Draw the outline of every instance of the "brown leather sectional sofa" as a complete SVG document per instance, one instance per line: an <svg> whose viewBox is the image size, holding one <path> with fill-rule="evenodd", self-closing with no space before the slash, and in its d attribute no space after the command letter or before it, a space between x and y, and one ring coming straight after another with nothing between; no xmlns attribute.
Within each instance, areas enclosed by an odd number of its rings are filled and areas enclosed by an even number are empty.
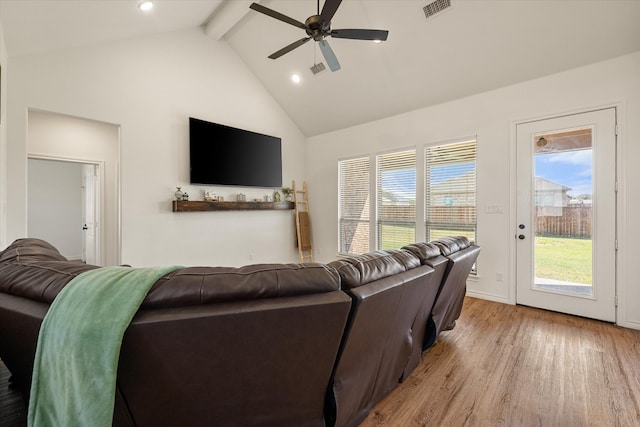
<svg viewBox="0 0 640 427"><path fill-rule="evenodd" d="M466 278L481 249L462 237L412 244L400 250L378 251L363 255L342 258L328 264L283 264L253 265L237 268L215 267L185 267L168 274L154 284L124 336L119 359L114 426L307 426L356 426L365 418L373 406L409 375L441 331L453 326L459 316L466 287ZM97 267L66 260L53 246L39 239L19 239L0 253L0 357L11 372L16 386L28 397L39 328L50 304L63 287L78 274Z"/></svg>

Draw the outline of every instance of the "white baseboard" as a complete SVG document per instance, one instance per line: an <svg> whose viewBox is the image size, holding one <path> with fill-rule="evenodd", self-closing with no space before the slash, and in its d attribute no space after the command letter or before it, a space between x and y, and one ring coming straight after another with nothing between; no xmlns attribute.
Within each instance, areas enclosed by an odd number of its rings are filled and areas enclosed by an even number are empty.
<svg viewBox="0 0 640 427"><path fill-rule="evenodd" d="M482 292L467 290L466 295L471 297L488 300L501 303L512 305L508 298L506 298L503 296L486 293Z"/></svg>
<svg viewBox="0 0 640 427"><path fill-rule="evenodd" d="M626 321L624 322L620 322L616 325L627 328L632 329L640 330L640 322L630 321Z"/></svg>

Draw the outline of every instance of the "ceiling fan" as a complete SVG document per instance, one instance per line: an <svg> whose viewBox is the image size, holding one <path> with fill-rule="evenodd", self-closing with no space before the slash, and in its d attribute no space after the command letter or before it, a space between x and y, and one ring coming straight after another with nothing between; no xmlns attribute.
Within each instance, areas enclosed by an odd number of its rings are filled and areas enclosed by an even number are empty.
<svg viewBox="0 0 640 427"><path fill-rule="evenodd" d="M321 51L331 71L336 71L340 69L340 65L337 58L326 39L327 37L362 40L381 41L385 41L388 36L388 30L360 29L331 29L331 21L342 1L343 0L326 0L320 13L320 0L317 0L317 14L311 16L303 23L257 3L252 3L249 8L289 24L305 30L307 36L288 45L270 55L269 58L274 60L302 45L312 39L318 42Z"/></svg>

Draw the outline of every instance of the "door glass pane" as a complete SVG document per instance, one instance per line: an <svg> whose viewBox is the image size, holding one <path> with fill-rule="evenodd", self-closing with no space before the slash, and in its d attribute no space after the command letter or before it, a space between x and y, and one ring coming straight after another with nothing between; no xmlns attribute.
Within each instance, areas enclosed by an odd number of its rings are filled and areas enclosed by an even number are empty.
<svg viewBox="0 0 640 427"><path fill-rule="evenodd" d="M535 191L534 210L535 216L534 287L542 290L588 296L593 296L592 269L592 209L593 205L592 128L584 128L536 135L534 139L535 165Z"/></svg>

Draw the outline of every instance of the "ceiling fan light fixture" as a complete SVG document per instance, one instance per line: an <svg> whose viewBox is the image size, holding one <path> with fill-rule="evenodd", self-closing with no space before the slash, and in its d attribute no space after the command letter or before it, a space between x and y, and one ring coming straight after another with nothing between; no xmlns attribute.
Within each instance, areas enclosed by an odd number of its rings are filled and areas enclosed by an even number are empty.
<svg viewBox="0 0 640 427"><path fill-rule="evenodd" d="M151 1L147 0L139 3L138 6L139 9L145 12L149 11L154 8L154 3Z"/></svg>

